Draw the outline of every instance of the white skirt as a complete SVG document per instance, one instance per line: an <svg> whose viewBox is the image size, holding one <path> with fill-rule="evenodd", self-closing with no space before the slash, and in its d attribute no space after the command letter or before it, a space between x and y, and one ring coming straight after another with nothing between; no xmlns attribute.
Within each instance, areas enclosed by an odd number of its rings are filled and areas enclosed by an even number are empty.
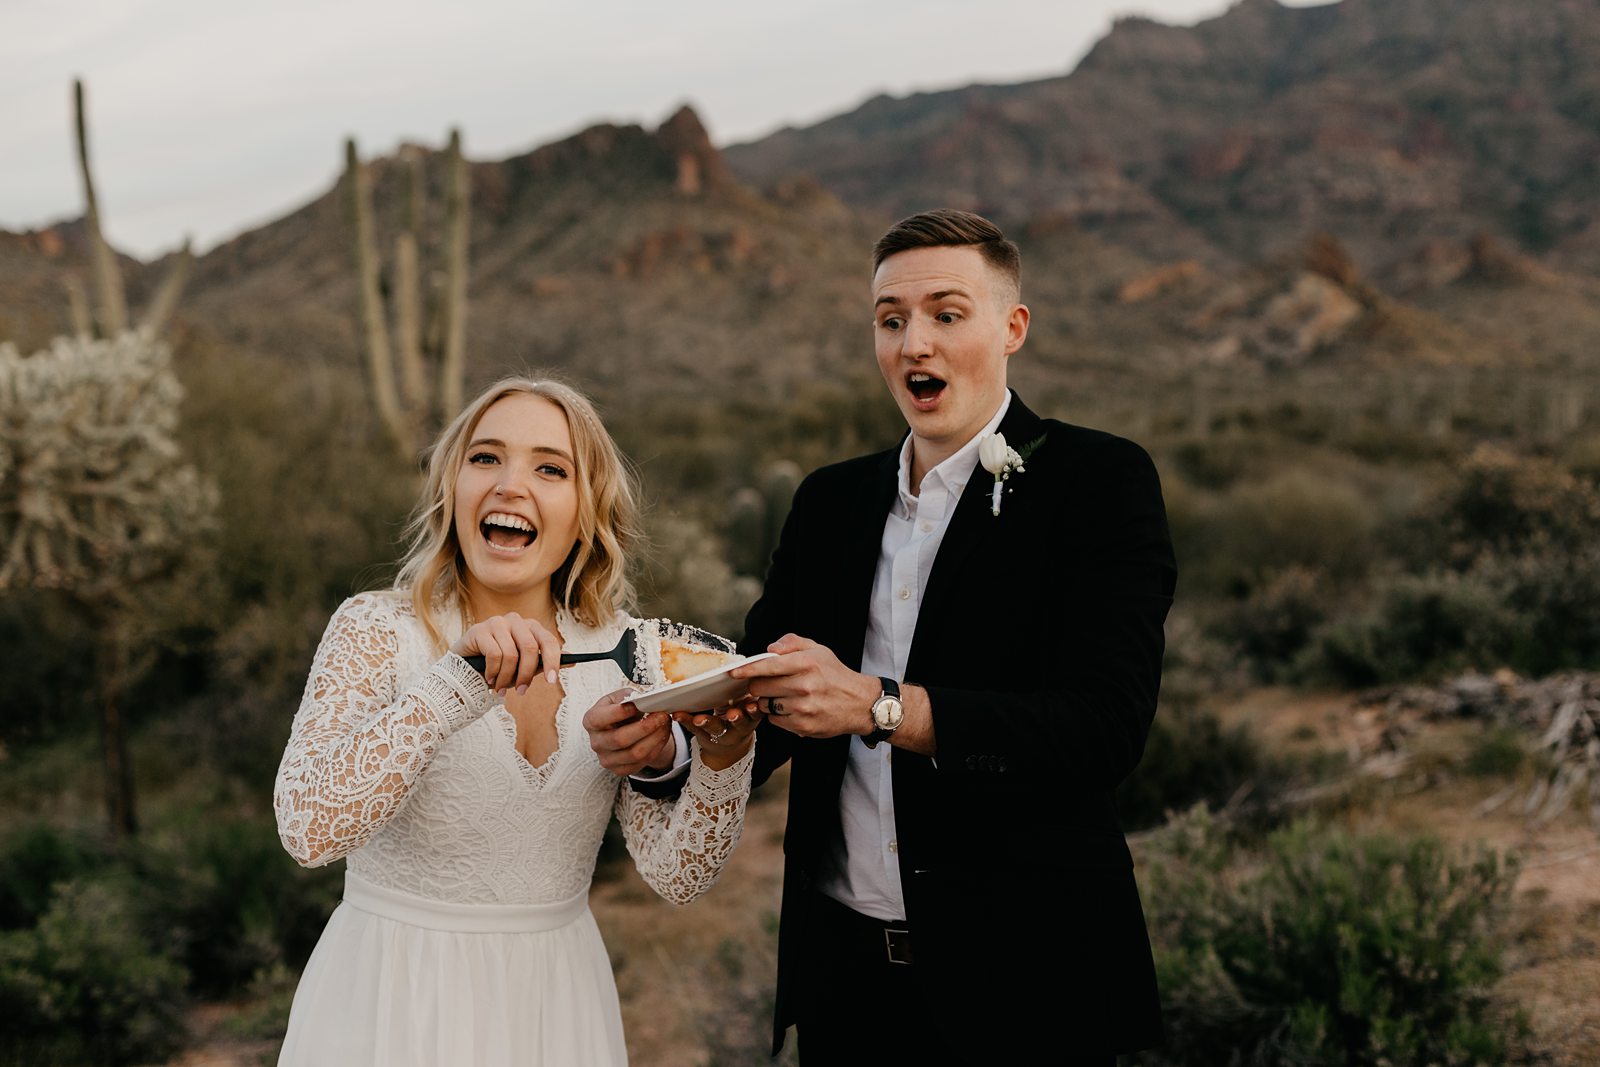
<svg viewBox="0 0 1600 1067"><path fill-rule="evenodd" d="M468 905L439 902L379 887L347 872L344 899L331 916L298 984L279 1061L280 1067L426 1067L522 1065L624 1065L627 1061L618 995L606 950L584 894L552 905Z"/></svg>

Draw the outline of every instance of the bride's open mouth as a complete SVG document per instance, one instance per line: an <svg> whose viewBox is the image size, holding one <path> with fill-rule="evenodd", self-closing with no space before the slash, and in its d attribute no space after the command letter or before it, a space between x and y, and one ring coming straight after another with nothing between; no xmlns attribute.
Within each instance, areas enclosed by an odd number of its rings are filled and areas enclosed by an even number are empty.
<svg viewBox="0 0 1600 1067"><path fill-rule="evenodd" d="M519 516L503 513L492 513L484 518L480 524L480 534L490 547L500 552L515 554L527 549L537 540L538 532L531 522Z"/></svg>

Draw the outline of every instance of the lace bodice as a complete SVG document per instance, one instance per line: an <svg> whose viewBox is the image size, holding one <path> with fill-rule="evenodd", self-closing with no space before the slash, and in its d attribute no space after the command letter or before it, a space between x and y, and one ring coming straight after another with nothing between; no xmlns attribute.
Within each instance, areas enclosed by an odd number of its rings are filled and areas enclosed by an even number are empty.
<svg viewBox="0 0 1600 1067"><path fill-rule="evenodd" d="M675 801L646 799L600 765L581 723L582 715L597 699L629 681L609 660L561 667L564 697L557 713L558 747L540 767L532 767L517 750L513 718L479 675L456 655L438 655L406 599L398 593L365 593L347 600L334 614L321 641L277 776L274 799L280 838L300 863L318 866L344 856L351 872L381 886L453 903L534 904L566 900L588 888L605 829L614 811L641 876L665 899L684 904L710 887L740 835L753 753L720 773L693 757L685 788ZM602 651L612 648L631 619L620 612L608 626L586 627L564 614L557 619L566 651ZM660 624L639 624L639 678L660 682Z"/></svg>

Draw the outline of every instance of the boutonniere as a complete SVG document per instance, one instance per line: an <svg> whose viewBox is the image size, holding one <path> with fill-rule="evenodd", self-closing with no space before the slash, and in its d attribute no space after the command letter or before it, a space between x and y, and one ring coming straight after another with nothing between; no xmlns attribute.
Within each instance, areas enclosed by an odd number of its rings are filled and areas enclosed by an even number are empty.
<svg viewBox="0 0 1600 1067"><path fill-rule="evenodd" d="M1019 450L1009 447L1003 434L994 432L981 439L979 445L979 457L981 465L996 478L992 491L991 510L994 516L999 516L1004 485L1014 474L1025 473L1025 461L1046 438L1042 435Z"/></svg>

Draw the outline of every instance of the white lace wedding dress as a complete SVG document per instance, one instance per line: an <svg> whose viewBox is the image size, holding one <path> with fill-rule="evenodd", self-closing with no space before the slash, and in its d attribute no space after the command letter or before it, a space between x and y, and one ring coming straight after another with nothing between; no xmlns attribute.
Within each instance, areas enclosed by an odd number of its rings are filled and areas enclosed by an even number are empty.
<svg viewBox="0 0 1600 1067"><path fill-rule="evenodd" d="M516 750L514 720L477 673L456 655L438 655L403 595L367 592L341 604L323 636L277 777L274 800L281 839L298 861L314 865L346 859L346 889L301 977L279 1061L281 1065L480 1067L506 1064L581 1067L627 1063L619 1004L607 953L586 901L597 854L612 813L619 819L628 850L647 883L668 900L685 904L710 887L739 837L751 778L751 754L720 773L693 759L685 788L675 801L646 799L599 765L580 721L598 698L629 681L612 661L561 667L565 695L557 715L559 746L540 767L531 766ZM633 620L619 613L611 624L593 629L564 614L557 619L566 651L608 651ZM660 682L660 624L639 625L638 678Z"/></svg>

